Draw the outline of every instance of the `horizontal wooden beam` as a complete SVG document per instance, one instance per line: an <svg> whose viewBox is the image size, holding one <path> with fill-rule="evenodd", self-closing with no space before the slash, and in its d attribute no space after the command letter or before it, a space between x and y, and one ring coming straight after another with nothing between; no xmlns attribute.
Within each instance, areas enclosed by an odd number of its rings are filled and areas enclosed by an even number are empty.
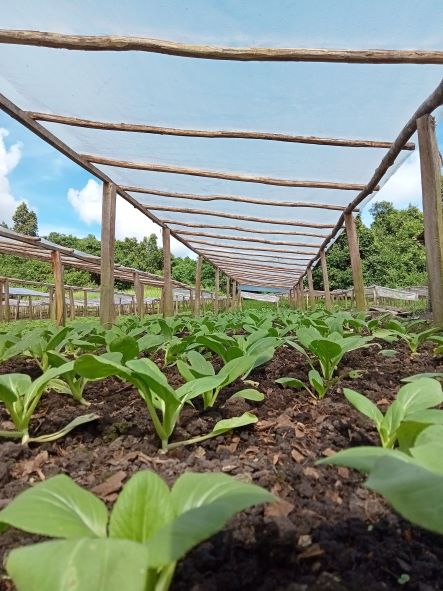
<svg viewBox="0 0 443 591"><path fill-rule="evenodd" d="M265 246L261 247L243 246L242 245L241 249L250 251L267 252L280 253L301 254L310 256L314 256L316 252L298 251L292 251L284 250L269 248ZM201 244L210 246L214 246L213 242L206 241L194 239L190 239L191 244ZM239 250L239 246L223 244L219 246L221 246L225 249L230 249Z"/></svg>
<svg viewBox="0 0 443 591"><path fill-rule="evenodd" d="M315 237L324 239L328 237L323 233L289 230L269 229L251 228L241 226L229 225L198 224L196 223L179 221L170 219L162 219L163 223L169 226L171 225L178 226L196 228L222 230L230 230L253 233L254 234L301 236ZM179 229L175 230L180 233Z"/></svg>
<svg viewBox="0 0 443 591"><path fill-rule="evenodd" d="M97 155L87 154L82 154L81 157L86 161L95 164L130 169L182 175L221 179L225 180L288 187L301 187L327 189L359 191L365 189L366 185L354 183L346 183L323 181L310 181L286 179L220 171L182 167L167 164L140 162L120 160Z"/></svg>
<svg viewBox="0 0 443 591"><path fill-rule="evenodd" d="M330 204L302 201L279 201L267 199L261 199L244 196L218 194L206 195L187 193L180 193L130 186L124 186L123 189L128 192L133 192L169 198L194 200L207 202L218 201L226 201L280 207L313 208L340 211L344 211L346 206Z"/></svg>
<svg viewBox="0 0 443 591"><path fill-rule="evenodd" d="M77 127L113 131L131 132L184 137L219 138L264 140L294 143L332 146L366 148L379 148L388 149L392 142L372 140L336 138L330 138L314 136L306 136L278 133L238 130L210 130L163 127L145 124L107 122L56 114L27 111L28 115L35 120L60 124ZM415 150L415 143L408 143L402 148L406 150ZM135 190L128 187L126 190Z"/></svg>
<svg viewBox="0 0 443 591"><path fill-rule="evenodd" d="M224 257L212 256L211 255L210 260L214 265L224 264L227 265L240 265L247 266L250 264L259 266L260 265L264 265L266 268L266 263L275 263L276 267L282 269L287 267L288 270L297 268L297 269L306 267L306 263L301 262L297 263L296 261L290 262L283 262L275 261L272 259L263 261L252 258L247 258L241 257L241 258L225 256ZM273 266L269 266L269 268L274 268Z"/></svg>
<svg viewBox="0 0 443 591"><path fill-rule="evenodd" d="M201 248L199 249L207 258L215 256L221 256L224 258L247 259L248 257L260 258L264 258L271 262L276 261L310 261L312 257L310 252L302 255L298 255L292 256L292 254L287 254L287 252L283 258L280 254L272 257L268 254L253 253L241 252L246 250L240 246L236 250L235 252L227 251L223 250L222 246L219 250L216 245L210 245L214 248Z"/></svg>
<svg viewBox="0 0 443 591"><path fill-rule="evenodd" d="M315 228L326 229L330 229L334 228L334 224L323 224L311 222L284 220L278 220L270 218L265 218L235 214L230 213L196 209L192 208L180 208L169 206L152 205L150 206L143 206L147 209L157 211L165 211L177 213L184 213L188 214L209 216L246 221L250 221L259 223L290 226Z"/></svg>
<svg viewBox="0 0 443 591"><path fill-rule="evenodd" d="M253 266L243 265L234 265L226 263L224 264L220 264L220 267L225 270L236 272L259 273L267 275L272 276L282 275L287 277L301 272L305 270L305 267L300 267L289 269L282 268L276 267Z"/></svg>
<svg viewBox="0 0 443 591"><path fill-rule="evenodd" d="M288 241L279 241L264 239L249 237L230 235L215 234L209 233L184 230L176 230L177 234L189 236L196 236L212 238L219 240L219 239L233 241L243 241L256 243L280 245L315 248L319 248L322 244L320 243L292 242ZM192 243L192 238L190 240Z"/></svg>
<svg viewBox="0 0 443 591"><path fill-rule="evenodd" d="M204 59L246 61L271 61L357 63L384 64L443 64L443 52L431 50L355 49L324 49L249 47L240 48L182 43L164 40L132 36L104 35L98 36L64 34L60 33L28 30L11 30L1 29L0 34L0 43L34 46L53 48L86 51L138 51Z"/></svg>

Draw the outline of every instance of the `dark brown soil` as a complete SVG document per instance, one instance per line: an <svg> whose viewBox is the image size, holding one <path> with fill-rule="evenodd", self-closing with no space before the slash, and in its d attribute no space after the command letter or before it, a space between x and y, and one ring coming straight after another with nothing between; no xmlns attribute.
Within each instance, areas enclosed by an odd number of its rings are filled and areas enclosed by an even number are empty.
<svg viewBox="0 0 443 591"><path fill-rule="evenodd" d="M443 371L443 358L433 358L429 347L413 358L401 343L396 358L382 358L375 347L349 354L341 370L342 375L351 369L361 369L364 373L356 379L344 378L323 401L312 400L306 393L283 388L274 383L276 378L288 375L304 379L307 371L302 357L293 350L282 349L270 363L254 371L250 377L267 396L261 404L225 400L236 388L230 386L215 410L203 414L189 407L184 412L174 437L178 440L208 432L216 420L253 410L260 420L256 425L195 446L180 448L165 455L159 452L156 438L142 400L132 388L115 379L89 384L85 396L92 404L86 411L67 397L51 393L44 398L33 421L34 429L40 433L53 432L83 412L98 412L101 417L99 421L81 427L61 441L27 448L13 441L0 441L0 507L32 483L62 471L112 504L125 481L138 469L153 469L171 483L185 471L221 471L264 486L279 496L281 501L275 505L256 508L236 516L222 532L196 548L179 564L172 591L220 591L233 590L256 591L377 591L389 589L428 591L443 589L443 539L412 526L393 513L379 497L362 486L363 477L345 468L315 466L315 460L334 451L354 445L377 444L376 433L370 424L348 405L341 392L345 385L365 394L384 408L393 398L403 377L426 371ZM13 547L33 541L31 536L11 530L0 537L0 557ZM39 370L31 361L16 360L0 367L0 372L21 371L37 376ZM174 369L168 369L170 382L180 382ZM0 591L9 591L14 588L4 579ZM5 414L0 413L0 428L7 428Z"/></svg>

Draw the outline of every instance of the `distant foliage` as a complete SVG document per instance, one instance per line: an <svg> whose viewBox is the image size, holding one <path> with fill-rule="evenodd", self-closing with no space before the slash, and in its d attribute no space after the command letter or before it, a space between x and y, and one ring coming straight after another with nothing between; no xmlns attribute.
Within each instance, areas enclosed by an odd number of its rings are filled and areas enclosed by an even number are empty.
<svg viewBox="0 0 443 591"><path fill-rule="evenodd" d="M396 210L392 204L384 201L371 205L370 212L373 217L373 224L367 229L357 217L357 228L365 285L375 284L390 287L403 287L411 285L426 285L427 279L425 250L422 239L423 231L423 214L418 208L411 206L403 210ZM330 283L331 289L349 288L352 284L352 275L346 233L344 232L328 251L327 258ZM314 283L317 288L322 289L322 279L320 266L314 270Z"/></svg>
<svg viewBox="0 0 443 591"><path fill-rule="evenodd" d="M33 236L37 236L38 232L38 227L37 216L35 212L30 210L24 201L18 205L13 216L13 230L22 234Z"/></svg>

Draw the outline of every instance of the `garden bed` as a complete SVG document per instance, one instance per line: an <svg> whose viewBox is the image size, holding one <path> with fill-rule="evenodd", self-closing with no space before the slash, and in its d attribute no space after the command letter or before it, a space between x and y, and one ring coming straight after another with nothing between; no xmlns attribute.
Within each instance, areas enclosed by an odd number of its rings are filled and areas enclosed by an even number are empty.
<svg viewBox="0 0 443 591"><path fill-rule="evenodd" d="M179 565L172 587L173 591L221 591L231 590L278 591L345 590L376 591L401 588L422 591L443 590L443 539L412 526L392 512L380 497L364 488L362 475L345 468L315 466L315 460L352 445L377 444L376 431L344 399L341 387L346 386L365 394L383 409L393 400L402 378L421 372L443 370L443 359L431 356L432 347L424 346L420 355L412 357L402 344L396 344L397 357L381 358L376 347L360 350L347 355L340 369L341 375L354 368L364 370L359 378L342 380L323 401L314 400L306 393L283 388L275 383L275 379L287 375L305 379L306 367L302 356L290 348L279 349L271 362L253 371L249 378L257 382L266 399L261 404L239 400L223 402L238 384L227 388L217 407L205 413L189 407L182 413L173 440L179 440L209 432L216 420L239 415L249 409L260 419L257 424L197 445L179 448L164 454L158 451L158 442L142 400L132 387L114 378L87 385L85 398L92 403L88 411L100 414L100 420L81 427L55 443L24 447L13 441L0 441L0 508L32 483L59 473L67 474L111 504L130 475L141 469L153 469L171 483L185 471L221 471L268 488L282 500L278 503L238 514L224 530L189 553ZM39 433L54 431L85 411L69 397L50 393L43 398L32 424L41 427ZM9 549L33 541L35 537L12 530L0 536L0 560ZM21 372L36 376L40 372L34 363L21 358L2 364L0 373ZM166 370L170 383L182 381L173 367ZM0 582L0 591L14 589L6 579ZM0 421L5 429L6 415L0 411Z"/></svg>

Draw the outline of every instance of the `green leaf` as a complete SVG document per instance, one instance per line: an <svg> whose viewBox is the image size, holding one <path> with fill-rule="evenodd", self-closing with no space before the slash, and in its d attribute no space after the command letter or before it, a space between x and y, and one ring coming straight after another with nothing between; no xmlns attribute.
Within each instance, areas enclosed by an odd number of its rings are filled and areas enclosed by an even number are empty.
<svg viewBox="0 0 443 591"><path fill-rule="evenodd" d="M144 543L161 527L173 520L175 514L170 499L170 491L165 482L153 472L148 470L144 470L137 473L126 483L113 508L111 515L109 531L111 537L122 538L137 542Z"/></svg>
<svg viewBox="0 0 443 591"><path fill-rule="evenodd" d="M397 355L397 351L392 349L383 349L385 350L381 350L377 353L381 356L389 358Z"/></svg>
<svg viewBox="0 0 443 591"><path fill-rule="evenodd" d="M183 402L188 401L206 392L212 391L222 383L222 378L218 375L216 376L208 376L195 379L190 381L179 387L176 391L176 396Z"/></svg>
<svg viewBox="0 0 443 591"><path fill-rule="evenodd" d="M275 379L276 383L289 387L291 387L297 389L303 389L305 388L305 384L300 380L296 378L288 377L283 377L276 380Z"/></svg>
<svg viewBox="0 0 443 591"><path fill-rule="evenodd" d="M27 374L12 373L10 374L0 375L0 400L8 404L14 403L17 399L25 394L31 386L32 382L31 378Z"/></svg>
<svg viewBox="0 0 443 591"><path fill-rule="evenodd" d="M20 494L0 512L0 523L4 523L27 532L51 537L70 538L93 537L105 537L108 518L108 513L105 505L91 493L80 487L66 475L57 475L26 490Z"/></svg>
<svg viewBox="0 0 443 591"><path fill-rule="evenodd" d="M34 437L30 437L26 440L29 442L33 442L42 443L54 441L58 439L67 435L71 431L77 427L84 424L91 422L100 418L100 415L93 413L82 415L77 417L71 421L61 429L59 431L49 434L42 435Z"/></svg>
<svg viewBox="0 0 443 591"><path fill-rule="evenodd" d="M310 350L321 360L329 361L330 362L335 359L341 357L344 352L341 346L337 343L329 339L322 339L320 340L315 340L310 343Z"/></svg>
<svg viewBox="0 0 443 591"><path fill-rule="evenodd" d="M214 369L212 365L203 355L196 351L192 350L187 353L188 359L191 365L192 369L199 373L202 376L216 375Z"/></svg>
<svg viewBox="0 0 443 591"><path fill-rule="evenodd" d="M410 457L400 451L373 446L361 446L340 451L333 455L320 460L315 463L322 464L343 466L361 471L367 473L371 472L375 464L380 458L389 457L395 457L405 462L410 461Z"/></svg>
<svg viewBox="0 0 443 591"><path fill-rule="evenodd" d="M264 400L264 394L255 389L249 388L248 389L244 389L237 392L230 397L230 399L241 398L248 400L259 402Z"/></svg>
<svg viewBox="0 0 443 591"><path fill-rule="evenodd" d="M405 415L429 408L437 405L443 402L443 394L441 385L437 380L426 378L420 378L401 387L397 395L396 399L403 407L405 411Z"/></svg>
<svg viewBox="0 0 443 591"><path fill-rule="evenodd" d="M136 339L130 336L122 336L116 338L109 343L108 347L110 352L114 352L121 353L122 357L122 363L125 364L128 360L134 359L138 356L140 352L138 343Z"/></svg>
<svg viewBox="0 0 443 591"><path fill-rule="evenodd" d="M74 366L75 371L81 376L93 380L103 379L110 376L117 376L127 378L130 374L126 368L119 362L105 355L97 356L98 355L84 354L75 361Z"/></svg>
<svg viewBox="0 0 443 591"><path fill-rule="evenodd" d="M257 418L254 414L249 412L244 412L241 416L228 419L224 419L217 422L213 428L212 433L219 435L236 428L259 422Z"/></svg>
<svg viewBox="0 0 443 591"><path fill-rule="evenodd" d="M171 491L171 501L178 516L173 522L158 531L148 543L150 563L160 568L183 557L192 547L219 531L235 513L259 503L275 501L275 497L260 487L251 484L247 484L223 474L194 474L188 473L180 477L176 482Z"/></svg>
<svg viewBox="0 0 443 591"><path fill-rule="evenodd" d="M413 463L406 463L394 457L387 457L379 460L375 465L365 485L369 488L383 495L390 504L405 518L415 524L443 535L443 475L426 469Z"/></svg>
<svg viewBox="0 0 443 591"><path fill-rule="evenodd" d="M147 334L142 337L137 341L140 352L147 351L154 349L158 347L164 343L165 339L163 335L157 335Z"/></svg>
<svg viewBox="0 0 443 591"><path fill-rule="evenodd" d="M315 390L319 396L319 397L323 397L326 391L326 387L323 379L319 372L315 369L311 369L308 373L308 379L310 384Z"/></svg>
<svg viewBox="0 0 443 591"><path fill-rule="evenodd" d="M443 425L432 425L422 430L416 438L415 445L410 451L410 453L414 459L424 468L443 474Z"/></svg>
<svg viewBox="0 0 443 591"><path fill-rule="evenodd" d="M79 540L53 541L24 547L12 551L7 559L6 568L19 591L120 591L124 589L132 591L153 591L152 587L146 587L148 562L148 552L145 546L127 540L111 539L77 539Z"/></svg>
<svg viewBox="0 0 443 591"><path fill-rule="evenodd" d="M344 388L343 392L347 400L361 413L372 420L378 429L383 421L383 415L376 405L365 396L351 389Z"/></svg>

